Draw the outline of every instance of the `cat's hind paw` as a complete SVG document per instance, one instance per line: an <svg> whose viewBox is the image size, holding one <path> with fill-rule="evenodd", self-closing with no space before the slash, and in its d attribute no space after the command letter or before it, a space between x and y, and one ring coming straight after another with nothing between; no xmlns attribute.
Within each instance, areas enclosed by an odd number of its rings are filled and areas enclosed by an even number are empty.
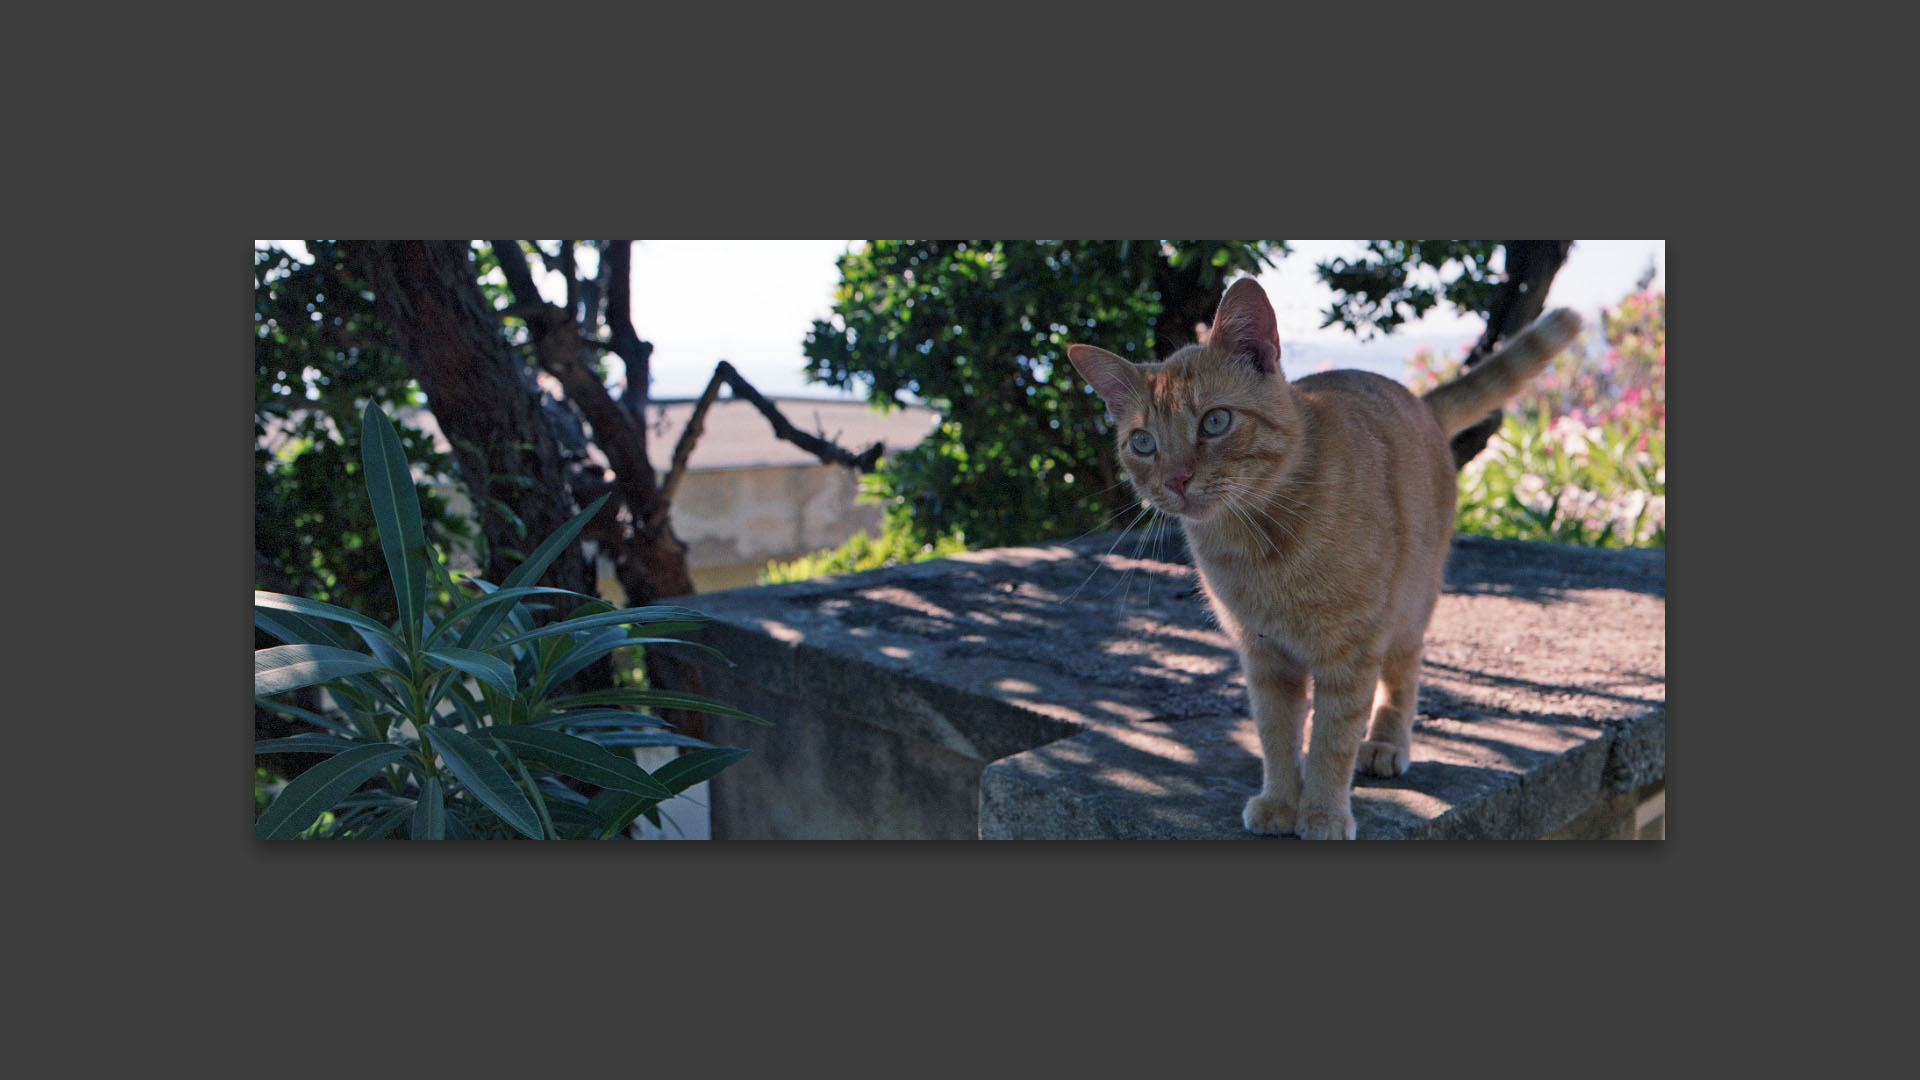
<svg viewBox="0 0 1920 1080"><path fill-rule="evenodd" d="M1374 777L1394 777L1404 774L1410 766L1410 754L1407 749L1390 743L1370 740L1361 744L1356 759L1356 771Z"/></svg>
<svg viewBox="0 0 1920 1080"><path fill-rule="evenodd" d="M1265 835L1286 835L1295 831L1296 811L1292 804L1276 797L1260 794L1249 799L1243 811L1243 825L1249 832Z"/></svg>
<svg viewBox="0 0 1920 1080"><path fill-rule="evenodd" d="M1301 839L1338 839L1353 840L1356 836L1356 823L1350 812L1341 810L1302 808L1298 814L1294 831Z"/></svg>

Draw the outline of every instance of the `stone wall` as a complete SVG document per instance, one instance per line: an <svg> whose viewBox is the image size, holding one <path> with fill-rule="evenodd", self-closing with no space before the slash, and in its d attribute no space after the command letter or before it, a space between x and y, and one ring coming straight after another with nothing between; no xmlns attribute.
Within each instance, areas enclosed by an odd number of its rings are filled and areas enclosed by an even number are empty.
<svg viewBox="0 0 1920 1080"><path fill-rule="evenodd" d="M701 595L690 601L717 619L702 636L736 665L707 667L708 692L775 722L772 728L714 720L709 738L755 751L710 784L714 838L1244 838L1238 808L1259 786L1258 752L1236 659L1206 611L1177 535L1164 533L989 551L838 578ZM1426 649L1412 769L1399 779L1357 781L1353 802L1362 838L1539 838L1563 832L1601 803L1614 804L1665 779L1664 552L1579 549L1460 537Z"/></svg>

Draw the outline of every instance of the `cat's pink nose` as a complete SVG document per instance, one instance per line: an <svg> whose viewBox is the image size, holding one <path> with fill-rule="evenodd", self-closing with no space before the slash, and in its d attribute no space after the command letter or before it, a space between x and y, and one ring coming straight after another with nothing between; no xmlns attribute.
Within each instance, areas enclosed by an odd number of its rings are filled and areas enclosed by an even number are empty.
<svg viewBox="0 0 1920 1080"><path fill-rule="evenodd" d="M1165 483L1175 494L1184 498L1188 486L1192 478L1191 474L1170 476Z"/></svg>

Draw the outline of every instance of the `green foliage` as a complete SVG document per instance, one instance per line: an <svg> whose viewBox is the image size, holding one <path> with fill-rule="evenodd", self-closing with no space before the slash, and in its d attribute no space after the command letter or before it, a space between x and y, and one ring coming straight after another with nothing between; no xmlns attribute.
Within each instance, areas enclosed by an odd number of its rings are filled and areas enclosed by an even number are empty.
<svg viewBox="0 0 1920 1080"><path fill-rule="evenodd" d="M674 732L654 711L683 709L764 721L700 696L635 687L576 694L557 693L564 680L619 647L693 645L667 636L699 627L705 615L671 605L616 609L596 598L533 584L605 501L603 496L550 537L498 586L474 579L456 583L427 540L399 435L377 404L363 412L362 473L399 618L389 624L324 601L265 591L255 592L255 626L283 644L255 651L256 703L321 728L324 732L256 742L256 753L313 753L324 759L278 790L256 815L255 838L612 838L643 814L658 823L658 805L745 755ZM324 686L340 711L323 714L273 699L311 686ZM663 745L695 748L650 774L635 763L630 748ZM577 604L561 619L536 627L532 615L538 605ZM256 804L270 793L256 769ZM562 777L601 789L591 798Z"/></svg>
<svg viewBox="0 0 1920 1080"><path fill-rule="evenodd" d="M1635 293L1602 314L1602 340L1596 353L1590 333L1575 343L1519 398L1486 448L1460 472L1459 531L1483 535L1604 547L1665 546L1665 293L1648 290ZM1422 349L1414 355L1411 387L1420 393L1454 376L1460 365Z"/></svg>
<svg viewBox="0 0 1920 1080"><path fill-rule="evenodd" d="M257 248L254 255L256 587L271 586L373 614L385 575L370 507L361 496L360 462L349 448L360 441L359 423L364 405L373 402L388 410L420 406L424 401L384 324L375 316L371 294L329 241L307 241L310 263L274 247ZM421 466L426 477L418 493L428 537L443 549L474 544L472 525L447 515L446 503L430 482L454 474L452 458L437 451L429 435L409 428L400 431L404 458Z"/></svg>
<svg viewBox="0 0 1920 1080"><path fill-rule="evenodd" d="M1316 265L1317 276L1337 294L1334 304L1327 310L1322 326L1338 325L1368 339L1376 332L1388 333L1402 323L1419 319L1444 299L1464 312L1485 313L1492 301L1496 287L1489 265L1500 244L1487 241L1415 241L1371 240L1357 259L1334 258Z"/></svg>
<svg viewBox="0 0 1920 1080"><path fill-rule="evenodd" d="M1081 340L1142 361L1181 343L1155 340L1165 316L1209 315L1228 278L1272 265L1285 246L1277 241L874 241L841 257L832 319L816 322L804 345L811 379L841 388L864 386L871 401L885 408L913 394L944 415L944 422L917 447L893 456L870 481L888 516L888 530L917 546L960 541L969 547L1022 543L1095 529L1132 500L1118 473L1103 405L1084 385L1065 358L1065 345Z"/></svg>
<svg viewBox="0 0 1920 1080"><path fill-rule="evenodd" d="M838 547L788 561L769 562L761 573L760 584L773 584L805 580L826 575L856 572L943 557L965 551L965 544L951 536L924 543L914 539L902 524L890 521L884 524L879 537L861 531Z"/></svg>
<svg viewBox="0 0 1920 1080"><path fill-rule="evenodd" d="M1541 410L1525 415L1509 414L1486 450L1462 469L1457 529L1464 533L1600 547L1666 546L1665 432L1619 420L1586 426L1566 416L1554 418Z"/></svg>

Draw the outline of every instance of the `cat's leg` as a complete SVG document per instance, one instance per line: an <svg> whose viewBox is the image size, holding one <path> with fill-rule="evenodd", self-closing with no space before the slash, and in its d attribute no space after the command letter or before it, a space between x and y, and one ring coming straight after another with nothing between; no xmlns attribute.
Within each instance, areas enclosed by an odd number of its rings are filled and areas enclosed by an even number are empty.
<svg viewBox="0 0 1920 1080"><path fill-rule="evenodd" d="M1302 789L1300 768L1302 731L1307 711L1308 672L1304 664L1276 649L1247 649L1242 662L1247 675L1252 716L1260 739L1263 767L1262 791L1245 804L1242 823L1250 832L1279 836L1293 832Z"/></svg>
<svg viewBox="0 0 1920 1080"><path fill-rule="evenodd" d="M1405 773L1410 765L1412 728L1416 711L1421 642L1416 639L1411 648L1390 653L1384 662L1376 693L1368 735L1357 753L1356 768L1359 772L1378 777L1394 777Z"/></svg>
<svg viewBox="0 0 1920 1080"><path fill-rule="evenodd" d="M1360 670L1315 671L1311 732L1303 773L1303 792L1294 833L1304 839L1355 839L1356 825L1350 806L1350 790L1356 757L1361 745L1378 677L1378 668L1370 666Z"/></svg>

